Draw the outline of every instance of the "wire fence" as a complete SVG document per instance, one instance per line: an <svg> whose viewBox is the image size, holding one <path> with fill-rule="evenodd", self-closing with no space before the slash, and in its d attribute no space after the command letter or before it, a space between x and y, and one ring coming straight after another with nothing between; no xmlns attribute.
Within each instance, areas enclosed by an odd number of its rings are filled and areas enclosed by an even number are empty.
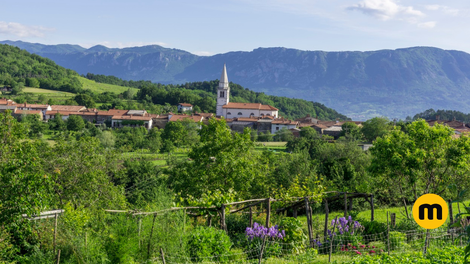
<svg viewBox="0 0 470 264"><path fill-rule="evenodd" d="M399 254L410 252L425 252L433 249L451 245L463 247L468 238L464 234L462 229L439 229L426 231L424 230L398 231L384 232L375 234L350 236L343 235L324 237L315 239L314 247L316 251L310 249L308 241L296 243L285 243L281 241L273 240L269 240L264 243L259 243L251 248L232 253L201 257L189 257L185 255L172 254L156 257L144 263L247 263L263 263L269 258L277 258L280 263L283 260L305 263L318 262L318 258L323 256L326 262L329 256L357 257L362 255Z"/></svg>

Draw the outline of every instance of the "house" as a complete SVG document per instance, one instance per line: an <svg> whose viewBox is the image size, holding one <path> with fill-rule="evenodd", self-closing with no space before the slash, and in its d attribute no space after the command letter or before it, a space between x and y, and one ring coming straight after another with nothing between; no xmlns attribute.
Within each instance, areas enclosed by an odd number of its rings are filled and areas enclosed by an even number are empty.
<svg viewBox="0 0 470 264"><path fill-rule="evenodd" d="M178 106L178 112L192 111L193 109L193 105L192 105L188 103L179 103Z"/></svg>
<svg viewBox="0 0 470 264"><path fill-rule="evenodd" d="M22 117L24 115L32 115L34 114L39 116L41 121L42 119L43 121L44 115L43 111L37 110L22 110L16 109L16 111L12 112L12 116L14 116L16 118Z"/></svg>
<svg viewBox="0 0 470 264"><path fill-rule="evenodd" d="M87 108L84 106L80 106L62 105L51 105L51 111L59 111L76 112L85 111Z"/></svg>
<svg viewBox="0 0 470 264"><path fill-rule="evenodd" d="M143 126L146 128L150 130L152 127L153 122L151 116L137 116L127 115L124 115L120 116L113 116L112 119L111 127L116 128L118 128L126 126L134 127Z"/></svg>
<svg viewBox="0 0 470 264"><path fill-rule="evenodd" d="M14 113L17 109L17 106L15 105L0 105L0 112L4 112L8 110L9 110Z"/></svg>
<svg viewBox="0 0 470 264"><path fill-rule="evenodd" d="M279 131L285 128L286 129L290 130L291 129L297 128L299 123L298 121L294 121L282 118L277 118L279 119L274 119L271 124L271 133L274 134L278 131Z"/></svg>
<svg viewBox="0 0 470 264"><path fill-rule="evenodd" d="M264 105L260 103L238 103L230 102L229 98L230 96L230 90L225 63L224 65L222 73L217 91L217 100L216 115L220 117L231 118L242 118L259 117L263 115L268 116L278 117L278 109L269 105Z"/></svg>
<svg viewBox="0 0 470 264"><path fill-rule="evenodd" d="M21 110L38 110L46 112L46 111L50 111L52 110L51 106L46 104L47 105L37 104L29 104L26 103L22 104L18 104L18 109Z"/></svg>
<svg viewBox="0 0 470 264"><path fill-rule="evenodd" d="M16 102L12 101L14 100L4 98L0 98L0 105L16 105Z"/></svg>

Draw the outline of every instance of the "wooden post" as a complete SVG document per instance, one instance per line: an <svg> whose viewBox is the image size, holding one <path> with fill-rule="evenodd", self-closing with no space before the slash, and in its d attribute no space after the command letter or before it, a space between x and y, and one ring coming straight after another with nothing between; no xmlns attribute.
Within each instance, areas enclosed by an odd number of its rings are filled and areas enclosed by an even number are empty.
<svg viewBox="0 0 470 264"><path fill-rule="evenodd" d="M388 255L390 255L390 242L389 235L390 231L389 224L389 213L387 210L387 247Z"/></svg>
<svg viewBox="0 0 470 264"><path fill-rule="evenodd" d="M293 210L293 217L296 218L297 218L297 207L294 207Z"/></svg>
<svg viewBox="0 0 470 264"><path fill-rule="evenodd" d="M394 228L396 225L396 214L394 213L390 213L390 222L392 227Z"/></svg>
<svg viewBox="0 0 470 264"><path fill-rule="evenodd" d="M347 198L347 194L345 191L344 196L344 216L346 219L347 215L348 210L347 209L348 205Z"/></svg>
<svg viewBox="0 0 470 264"><path fill-rule="evenodd" d="M353 208L352 209L353 203L353 198L348 198L349 200L348 204L349 202L349 210L350 212Z"/></svg>
<svg viewBox="0 0 470 264"><path fill-rule="evenodd" d="M211 226L212 215L210 214L209 213L207 220L207 226Z"/></svg>
<svg viewBox="0 0 470 264"><path fill-rule="evenodd" d="M167 264L166 263L163 250L161 247L160 250L162 261L163 264Z"/></svg>
<svg viewBox="0 0 470 264"><path fill-rule="evenodd" d="M313 232L311 224L311 220L310 217L311 215L309 211L310 211L309 208L310 210L309 202L307 197L304 198L306 210L307 223L309 239L309 243L310 247L313 247Z"/></svg>
<svg viewBox="0 0 470 264"><path fill-rule="evenodd" d="M325 240L327 236L328 225L328 221L329 213L328 202L326 198L325 199L325 217L324 232L324 236Z"/></svg>
<svg viewBox="0 0 470 264"><path fill-rule="evenodd" d="M269 228L270 220L271 206L271 202L270 198L267 198L266 201L266 228Z"/></svg>
<svg viewBox="0 0 470 264"><path fill-rule="evenodd" d="M55 214L55 221L54 230L53 245L53 249L55 253L56 251L56 242L57 232L58 218L58 214Z"/></svg>
<svg viewBox="0 0 470 264"><path fill-rule="evenodd" d="M249 221L250 226L252 229L253 225L253 215L252 206L250 206Z"/></svg>
<svg viewBox="0 0 470 264"><path fill-rule="evenodd" d="M452 200L449 199L449 208L450 224L454 223L453 222L453 213L452 204Z"/></svg>
<svg viewBox="0 0 470 264"><path fill-rule="evenodd" d="M371 221L374 221L374 202L373 198L374 200L374 196L372 193L370 198L371 202Z"/></svg>
<svg viewBox="0 0 470 264"><path fill-rule="evenodd" d="M60 262L60 255L61 251L59 248L57 258L57 264L61 263Z"/></svg>
<svg viewBox="0 0 470 264"><path fill-rule="evenodd" d="M142 221L142 217L139 217L138 226L138 233L139 245L139 249L141 246L141 229Z"/></svg>
<svg viewBox="0 0 470 264"><path fill-rule="evenodd" d="M150 235L149 240L148 247L147 258L150 259L150 254L151 244L154 228L155 223L157 215L158 214L154 214L152 226Z"/></svg>
<svg viewBox="0 0 470 264"><path fill-rule="evenodd" d="M221 207L221 221L220 226L221 224L221 229L227 232L226 224L225 219L225 206L226 208L225 204L222 204Z"/></svg>
<svg viewBox="0 0 470 264"><path fill-rule="evenodd" d="M330 240L330 246L329 257L329 261L327 262L331 262L332 248L332 246L335 234L335 230L337 222L337 215L335 218L334 226L332 232L332 236Z"/></svg>
<svg viewBox="0 0 470 264"><path fill-rule="evenodd" d="M427 229L426 234L425 240L424 243L423 255L426 255L427 251L427 245L429 237L430 229Z"/></svg>
<svg viewBox="0 0 470 264"><path fill-rule="evenodd" d="M263 252L265 247L266 239L267 236L264 236L262 246L260 251L259 260L258 264L261 264L262 256L263 256Z"/></svg>
<svg viewBox="0 0 470 264"><path fill-rule="evenodd" d="M410 219L408 212L408 210L405 198L403 198L404 205L405 207L405 211L407 219Z"/></svg>

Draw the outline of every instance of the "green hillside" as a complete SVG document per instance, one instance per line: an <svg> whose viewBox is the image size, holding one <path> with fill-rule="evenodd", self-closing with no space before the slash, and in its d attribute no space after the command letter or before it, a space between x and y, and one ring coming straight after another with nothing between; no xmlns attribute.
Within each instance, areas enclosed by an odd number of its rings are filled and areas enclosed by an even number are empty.
<svg viewBox="0 0 470 264"><path fill-rule="evenodd" d="M137 88L127 87L117 85L102 83L98 83L93 80L90 80L86 78L82 77L78 77L79 80L83 87L83 89L89 90L96 93L111 92L118 94L122 93L130 89L131 90L135 92L139 91L138 90Z"/></svg>

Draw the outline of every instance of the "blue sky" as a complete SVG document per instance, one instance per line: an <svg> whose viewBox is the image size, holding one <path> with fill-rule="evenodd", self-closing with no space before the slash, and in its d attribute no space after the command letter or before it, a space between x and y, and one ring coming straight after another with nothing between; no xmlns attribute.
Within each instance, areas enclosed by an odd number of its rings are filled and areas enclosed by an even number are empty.
<svg viewBox="0 0 470 264"><path fill-rule="evenodd" d="M18 40L48 44L78 44L85 47L101 44L110 47L122 47L158 44L165 47L182 49L200 55L209 55L234 51L250 51L259 47L283 47L310 50L338 51L392 49L416 46L431 46L447 49L454 49L470 52L468 28L470 24L470 1L458 0L439 1L435 0L270 0L137 0L130 1L116 0L83 0L79 1L65 0L0 0L0 40Z"/></svg>

